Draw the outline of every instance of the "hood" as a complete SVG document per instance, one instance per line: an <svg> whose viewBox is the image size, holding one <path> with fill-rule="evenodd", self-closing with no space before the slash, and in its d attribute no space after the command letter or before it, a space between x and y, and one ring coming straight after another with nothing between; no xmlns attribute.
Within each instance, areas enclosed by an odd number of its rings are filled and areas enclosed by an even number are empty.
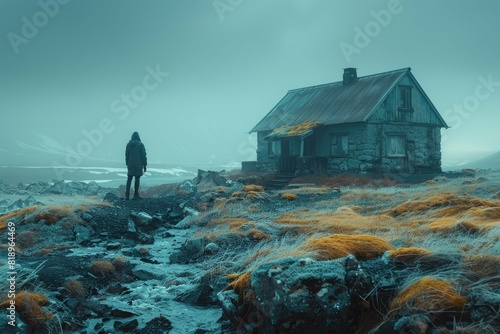
<svg viewBox="0 0 500 334"><path fill-rule="evenodd" d="M137 140L135 141L141 141L140 137L138 133L139 132L134 132L131 137L131 141Z"/></svg>

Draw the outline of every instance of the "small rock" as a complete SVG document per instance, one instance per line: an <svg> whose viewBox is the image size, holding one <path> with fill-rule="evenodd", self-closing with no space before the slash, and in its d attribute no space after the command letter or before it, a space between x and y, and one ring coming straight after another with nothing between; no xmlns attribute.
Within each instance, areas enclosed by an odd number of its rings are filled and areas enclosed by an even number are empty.
<svg viewBox="0 0 500 334"><path fill-rule="evenodd" d="M161 276L155 273L145 269L138 269L134 268L133 270L132 268L132 274L140 280L146 281L151 280L157 279L161 279Z"/></svg>
<svg viewBox="0 0 500 334"><path fill-rule="evenodd" d="M106 247L107 250L115 250L121 248L121 243L117 242L111 242L107 244Z"/></svg>
<svg viewBox="0 0 500 334"><path fill-rule="evenodd" d="M113 294L120 294L124 292L129 290L128 288L123 286L119 283L117 282L113 282L115 283L110 284L107 289L106 292Z"/></svg>
<svg viewBox="0 0 500 334"><path fill-rule="evenodd" d="M139 323L137 319L133 319L133 320L126 322L123 325L119 326L119 329L125 332L130 332L134 330L134 329L138 327Z"/></svg>
<svg viewBox="0 0 500 334"><path fill-rule="evenodd" d="M173 328L170 321L166 318L160 315L160 316L153 319L147 323L146 324L143 330L143 332L148 333L161 333L168 332Z"/></svg>
<svg viewBox="0 0 500 334"><path fill-rule="evenodd" d="M213 289L210 285L206 284L197 284L178 295L174 300L188 304L199 306L206 306L210 305L215 304L211 297L212 293L213 293Z"/></svg>
<svg viewBox="0 0 500 334"><path fill-rule="evenodd" d="M122 318L126 318L134 316L137 316L137 314L131 312L118 309L113 309L110 311L110 315L114 317Z"/></svg>
<svg viewBox="0 0 500 334"><path fill-rule="evenodd" d="M73 228L74 238L75 236L75 241L77 244L81 244L89 241L91 237L94 233L94 231L88 228L81 225L77 225Z"/></svg>
<svg viewBox="0 0 500 334"><path fill-rule="evenodd" d="M92 215L88 214L90 213L85 212L81 212L80 216L84 221L89 222L93 219Z"/></svg>
<svg viewBox="0 0 500 334"><path fill-rule="evenodd" d="M219 252L220 248L217 244L213 243L210 243L205 246L205 254L213 255L214 254L218 252Z"/></svg>
<svg viewBox="0 0 500 334"><path fill-rule="evenodd" d="M137 224L137 226L149 226L151 223L153 219L152 218L150 215L144 212L141 212L137 213L133 212L130 214L130 218L131 218L133 222Z"/></svg>

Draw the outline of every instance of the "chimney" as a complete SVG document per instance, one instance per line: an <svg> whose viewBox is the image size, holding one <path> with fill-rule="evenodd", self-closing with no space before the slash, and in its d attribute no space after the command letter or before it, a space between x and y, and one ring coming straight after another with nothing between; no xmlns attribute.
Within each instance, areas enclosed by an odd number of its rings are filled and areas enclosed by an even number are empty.
<svg viewBox="0 0 500 334"><path fill-rule="evenodd" d="M343 85L348 85L353 82L357 80L357 73L356 68L344 68L343 81Z"/></svg>

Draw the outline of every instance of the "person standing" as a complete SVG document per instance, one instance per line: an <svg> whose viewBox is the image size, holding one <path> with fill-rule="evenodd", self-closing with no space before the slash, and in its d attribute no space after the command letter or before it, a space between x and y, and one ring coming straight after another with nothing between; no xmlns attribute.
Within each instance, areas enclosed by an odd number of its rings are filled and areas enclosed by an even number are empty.
<svg viewBox="0 0 500 334"><path fill-rule="evenodd" d="M126 147L125 158L128 172L127 175L126 191L125 195L127 200L131 199L130 198L130 191L132 179L135 177L134 190L134 199L140 199L139 192L140 178L146 170L147 162L146 150L144 144L142 143L138 132L134 132L131 137L131 140L127 143Z"/></svg>

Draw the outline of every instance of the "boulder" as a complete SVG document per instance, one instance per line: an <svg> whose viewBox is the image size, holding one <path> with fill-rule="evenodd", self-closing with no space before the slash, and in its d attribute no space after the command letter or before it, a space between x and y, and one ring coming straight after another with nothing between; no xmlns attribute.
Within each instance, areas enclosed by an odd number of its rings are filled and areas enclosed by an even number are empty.
<svg viewBox="0 0 500 334"><path fill-rule="evenodd" d="M306 333L313 327L315 333L348 333L348 316L351 298L345 280L346 273L345 266L345 259L340 259L329 261L317 261L307 258L302 259L292 258L287 258L263 264L251 273L251 285L255 295L255 300L261 311L262 323L258 328L264 332L292 333Z"/></svg>
<svg viewBox="0 0 500 334"><path fill-rule="evenodd" d="M203 192L212 191L221 186L226 186L226 179L220 175L220 172L198 170L198 176L194 180L196 184L197 190L199 192Z"/></svg>
<svg viewBox="0 0 500 334"><path fill-rule="evenodd" d="M147 213L146 212L142 212L136 213L137 212L132 212L130 215L130 219L139 227L145 227L149 226L152 222L153 218Z"/></svg>

